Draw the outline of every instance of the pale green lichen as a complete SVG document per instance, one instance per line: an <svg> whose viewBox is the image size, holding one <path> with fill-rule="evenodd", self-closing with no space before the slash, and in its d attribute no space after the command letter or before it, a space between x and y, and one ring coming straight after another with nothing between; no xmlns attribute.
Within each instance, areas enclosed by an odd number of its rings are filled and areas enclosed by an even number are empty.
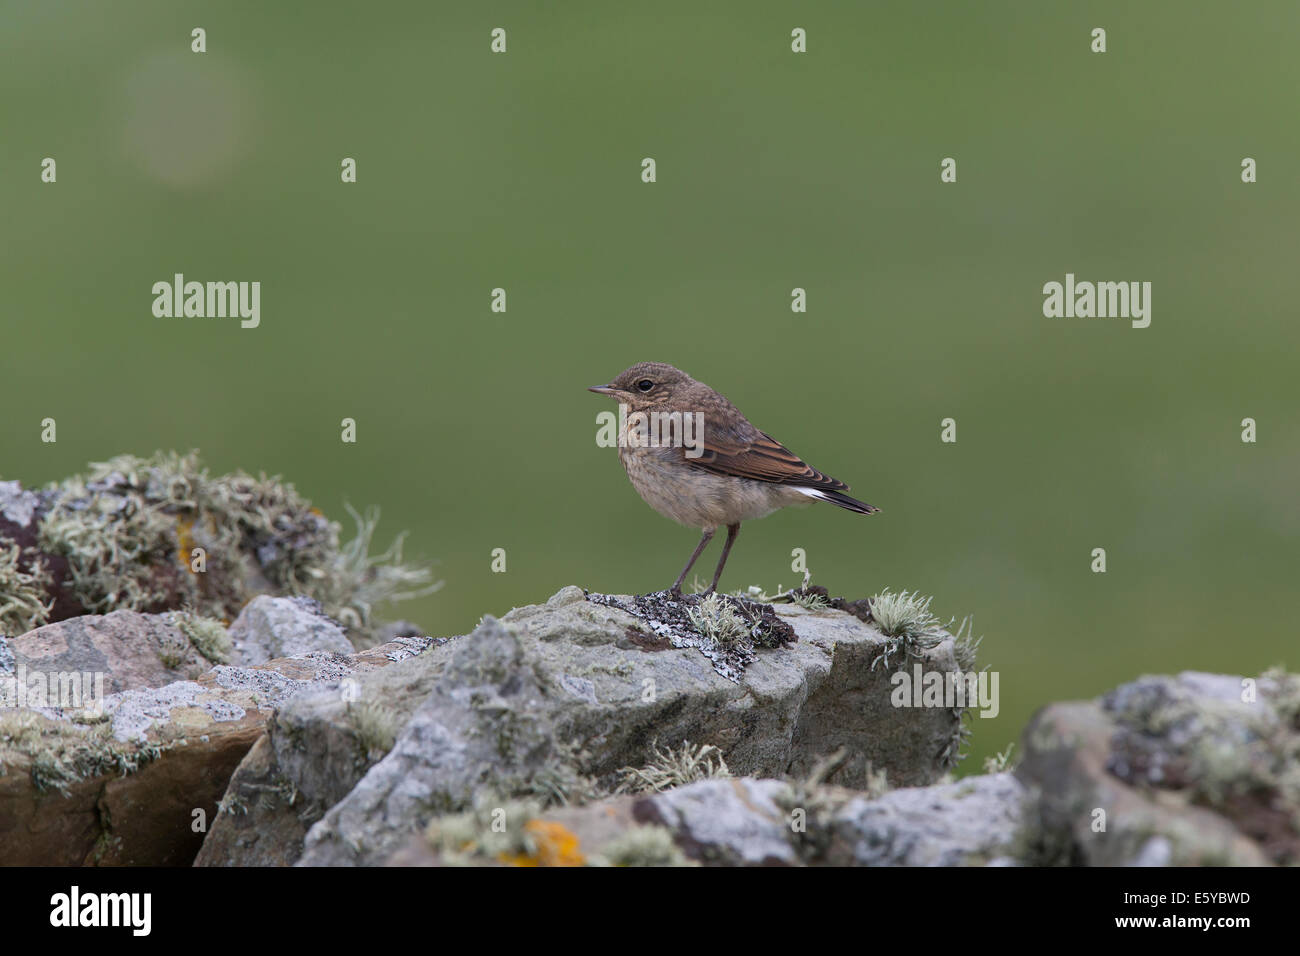
<svg viewBox="0 0 1300 956"><path fill-rule="evenodd" d="M15 542L6 547L0 542L0 635L18 636L47 622L53 601L48 598L51 580L45 564L38 556L27 562L22 561L23 549Z"/></svg>
<svg viewBox="0 0 1300 956"><path fill-rule="evenodd" d="M617 771L620 781L616 793L644 793L659 792L701 780L715 778L729 778L731 774L719 748L708 744L695 746L684 740L679 749L667 748L660 750L656 744L652 744L653 758L642 768L624 767Z"/></svg>
<svg viewBox="0 0 1300 956"><path fill-rule="evenodd" d="M370 555L371 544L378 524L380 512L378 508L370 508L363 516L345 502L345 506L357 527L355 538L340 548L333 566L334 573L320 577L318 593L312 595L328 608L335 608L336 619L347 627L368 632L374 625L374 610L377 606L420 598L436 592L443 582L433 582L430 569L406 564L402 555L406 532L399 533L387 550L377 555Z"/></svg>
<svg viewBox="0 0 1300 956"><path fill-rule="evenodd" d="M1016 744L1012 742L1008 747L992 756L985 758L983 769L986 774L1002 773L1013 768L1015 763L1013 756Z"/></svg>
<svg viewBox="0 0 1300 956"><path fill-rule="evenodd" d="M527 796L541 798L546 806L582 805L608 795L606 791L598 785L594 778L582 771L590 762L591 754L574 741L564 741L556 740L546 760L528 779L526 791Z"/></svg>
<svg viewBox="0 0 1300 956"><path fill-rule="evenodd" d="M940 620L929 610L933 597L921 597L918 592L903 591L895 593L886 588L870 599L872 617L886 636L916 639L931 635L941 627Z"/></svg>
<svg viewBox="0 0 1300 956"><path fill-rule="evenodd" d="M377 761L393 749L399 729L397 715L393 710L375 701L361 700L347 704L346 717L362 753L371 761Z"/></svg>
<svg viewBox="0 0 1300 956"><path fill-rule="evenodd" d="M319 600L328 615L344 624L357 647L373 644L378 624L373 613L379 604L427 595L438 588L429 569L404 563L401 536L382 554L369 554L379 514L373 510L363 516L349 509L357 524L357 536L341 546L338 527L281 479L238 472L213 478L201 467L196 453L159 452L147 459L126 455L90 465L87 473L48 487L50 504L39 524L39 544L45 552L68 559L68 577L62 583L88 614L127 608L146 612L188 607L199 617L228 621L258 592L299 595ZM29 599L17 607L25 625L37 614ZM220 654L220 641L209 648Z"/></svg>
<svg viewBox="0 0 1300 956"><path fill-rule="evenodd" d="M871 666L882 664L888 669L894 657L900 655L906 660L922 656L946 638L943 623L929 610L933 597L922 597L916 592L903 591L895 593L886 588L870 599L871 617L888 639Z"/></svg>
<svg viewBox="0 0 1300 956"><path fill-rule="evenodd" d="M468 811L436 817L426 827L425 838L431 849L438 853L443 863L450 865L467 865L486 860L499 861L536 853L535 841L526 829L526 824L541 814L541 804L530 800L501 800L490 794L482 794Z"/></svg>
<svg viewBox="0 0 1300 956"><path fill-rule="evenodd" d="M10 765L27 764L32 781L40 792L55 790L67 796L74 785L84 780L112 773L124 776L137 770L156 759L170 746L151 742L138 745L116 741L111 735L111 723L105 722L86 727L82 725L52 720L28 710L0 711L0 777L7 773Z"/></svg>
<svg viewBox="0 0 1300 956"><path fill-rule="evenodd" d="M805 863L816 863L824 860L834 839L834 814L844 802L844 796L826 785L826 781L847 761L848 752L845 747L819 758L805 777L790 781L785 788L774 795L774 802L786 816L786 833L788 841L801 861ZM888 783L883 771L875 775L868 763L867 774L871 800L888 790Z"/></svg>
<svg viewBox="0 0 1300 956"><path fill-rule="evenodd" d="M172 617L173 622L194 648L206 659L215 664L225 664L229 662L233 653L233 643L225 626L218 620L204 617L188 612L177 612Z"/></svg>
<svg viewBox="0 0 1300 956"><path fill-rule="evenodd" d="M673 833L665 827L654 825L645 825L632 828L609 841L601 849L597 864L621 867L676 867L697 865L688 859L675 842Z"/></svg>
<svg viewBox="0 0 1300 956"><path fill-rule="evenodd" d="M725 597L714 592L705 597L697 605L687 608L687 615L692 625L701 636L725 647L744 640L750 636L751 625Z"/></svg>
<svg viewBox="0 0 1300 956"><path fill-rule="evenodd" d="M820 592L807 590L802 588L792 590L788 592L791 601L796 605L810 611L818 611L827 609L831 607L830 601Z"/></svg>
<svg viewBox="0 0 1300 956"><path fill-rule="evenodd" d="M973 615L969 615L962 620L953 636L954 644L953 650L958 669L963 673L975 670L979 648L982 643L983 637L975 638L973 634Z"/></svg>

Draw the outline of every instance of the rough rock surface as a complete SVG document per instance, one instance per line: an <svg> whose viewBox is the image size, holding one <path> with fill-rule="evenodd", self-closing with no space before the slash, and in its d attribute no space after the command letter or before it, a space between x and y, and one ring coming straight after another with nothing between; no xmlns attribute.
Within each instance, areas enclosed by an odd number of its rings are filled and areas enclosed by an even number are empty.
<svg viewBox="0 0 1300 956"><path fill-rule="evenodd" d="M790 791L788 785L780 781L738 778L705 780L643 798L634 806L633 815L638 822L662 825L674 833L675 840L691 858L710 864L736 866L775 865L797 865L799 859L792 842L789 816L777 802Z"/></svg>
<svg viewBox="0 0 1300 956"><path fill-rule="evenodd" d="M249 667L218 666L197 679L107 695L100 715L18 709L0 714L0 865L98 864L161 865L189 864L199 848L204 833L194 831L196 810L212 822L219 799L237 765L261 735L274 709L308 688L326 685L335 689L355 673L387 665L391 653L411 654L415 638L350 656L321 653Z"/></svg>
<svg viewBox="0 0 1300 956"><path fill-rule="evenodd" d="M575 856L593 862L606 858L612 845L644 826L663 828L687 859L707 866L969 866L1007 863L1015 841L1026 792L1012 774L1002 772L929 787L900 789L875 797L837 787L752 778L721 778L701 780L659 793L605 798L581 807L552 808L541 812L536 819L561 827L575 839ZM423 835L417 834L388 859L389 865L440 865L444 862ZM470 856L470 863L495 866L498 860Z"/></svg>
<svg viewBox="0 0 1300 956"><path fill-rule="evenodd" d="M105 615L86 615L46 625L7 641L15 671L21 666L29 675L40 671L56 686L58 674L103 674L103 692L107 694L133 689L158 687L179 680L196 677L212 667L168 616L121 610Z"/></svg>
<svg viewBox="0 0 1300 956"><path fill-rule="evenodd" d="M834 834L824 862L834 865L879 866L951 866L984 864L1012 852L1027 798L1023 787L1010 772L966 778L951 784L894 790L874 799L857 794L836 810L830 822Z"/></svg>
<svg viewBox="0 0 1300 956"><path fill-rule="evenodd" d="M649 629L630 597L599 603L568 587L542 605L519 608L456 639L403 636L361 653L335 653L343 633L310 603L267 599L241 619L240 650L248 657L294 649L296 656L206 669L193 679L175 679L183 635L168 617L124 612L65 621L0 644L0 681L16 667L111 675L101 710L0 707L0 864L397 865L631 865L1115 865L1296 864L1300 854L1300 677L1275 672L1256 679L1194 673L1137 679L1094 701L1053 704L1039 713L1025 731L1017 770L942 782L964 733L955 708L894 706L894 672L955 670L953 640L911 649L879 633L859 601L815 611L775 604L763 616L796 639L747 649L743 667L724 676L700 648ZM503 840L474 838L490 815L506 805L512 828ZM679 763L705 745L727 764ZM667 787L656 793L610 795L618 785Z"/></svg>
<svg viewBox="0 0 1300 956"><path fill-rule="evenodd" d="M1300 862L1300 789L1295 776L1300 749L1300 678L1282 675L1248 682L1239 677L1188 672L1175 676L1144 677L1118 688L1099 701L1052 704L1038 713L1024 733L1024 755L1016 775L1037 795L1025 829L1023 855L1028 863L1088 865L1257 865Z"/></svg>
<svg viewBox="0 0 1300 956"><path fill-rule="evenodd" d="M344 798L371 765L383 756L364 744L359 712L390 721L395 729L405 722L430 690L441 665L425 650L446 643L446 639L399 638L353 656L360 664L343 684L306 688L281 704L265 733L236 768L221 800L222 812L215 820L194 865L213 866L290 865L300 856L308 827L329 807Z"/></svg>
<svg viewBox="0 0 1300 956"><path fill-rule="evenodd" d="M319 604L307 598L297 597L290 598L259 595L248 602L228 631L234 647L233 663L249 666L260 664L273 659L301 656L317 650L347 655L354 651L341 626L324 615Z"/></svg>
<svg viewBox="0 0 1300 956"><path fill-rule="evenodd" d="M760 648L738 683L721 676L698 650L650 640L638 618L618 609L589 603L579 588L565 588L544 605L516 609L499 621L488 617L474 633L429 652L414 668L442 667L428 695L406 723L394 747L308 833L302 865L380 864L434 814L464 809L477 791L490 790L503 795L545 795L583 789L585 778L609 787L620 767L644 765L656 742L674 746L684 740L720 747L733 773L759 776L804 775L834 750L845 753L830 782L848 786L865 786L869 766L901 784L925 784L939 778L954 753L961 717L947 708L894 708L888 669L872 666L888 642L876 629L844 612L783 607L778 612L796 631L799 641L777 648ZM930 649L925 666L947 672L955 668L951 638Z"/></svg>

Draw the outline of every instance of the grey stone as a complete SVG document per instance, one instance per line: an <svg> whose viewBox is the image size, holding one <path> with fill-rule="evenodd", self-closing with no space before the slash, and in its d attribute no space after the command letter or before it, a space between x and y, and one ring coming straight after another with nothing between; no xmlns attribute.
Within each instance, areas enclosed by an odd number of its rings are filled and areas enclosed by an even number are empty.
<svg viewBox="0 0 1300 956"><path fill-rule="evenodd" d="M102 675L102 686L106 693L163 686L183 678L194 678L207 671L211 665L197 650L168 614L148 614L127 610L119 610L106 615L84 615L45 625L8 641L14 670L21 667L27 675L43 674L52 688L61 674Z"/></svg>
<svg viewBox="0 0 1300 956"><path fill-rule="evenodd" d="M861 795L853 798L833 815L834 846L829 862L844 865L877 866L958 866L989 862L1007 853L1012 847L1021 819L1026 791L1010 772L970 777L951 784L893 790L874 800Z"/></svg>
<svg viewBox="0 0 1300 956"><path fill-rule="evenodd" d="M771 777L805 775L833 751L844 755L829 783L865 787L868 765L900 784L928 784L948 767L959 731L960 714L950 709L893 707L889 670L874 665L887 639L871 626L844 612L783 606L778 613L796 629L797 643L759 651L738 682L725 678L694 648L663 648L647 639L638 619L623 611L577 599L580 591L568 587L544 605L516 609L499 621L488 617L474 633L426 653L417 671L434 680L432 690L407 722L392 752L367 770L354 789L335 803L309 833L302 865L379 864L434 814L465 809L478 791L508 796L552 793L589 777L611 788L621 767L645 765L655 744L678 746L682 741L719 746L734 774ZM285 718L319 737L297 749L284 747L279 719L271 737L290 779L339 779L335 756L345 747L337 731L338 711L325 711L315 723L302 720L312 698L299 698L285 708ZM948 672L956 667L950 637L928 651L924 666ZM324 775L309 765L322 760L333 772ZM322 785L319 796L327 805L334 792Z"/></svg>
<svg viewBox="0 0 1300 956"><path fill-rule="evenodd" d="M35 492L23 490L19 482L15 480L0 481L0 515L21 528L25 528L30 525L35 514L41 506L41 499Z"/></svg>
<svg viewBox="0 0 1300 956"><path fill-rule="evenodd" d="M347 655L355 652L341 626L326 616L315 602L305 598L288 598L259 595L248 602L229 630L234 649L233 662L244 666L260 664L273 659L302 656L314 651L324 651Z"/></svg>
<svg viewBox="0 0 1300 956"><path fill-rule="evenodd" d="M674 833L678 845L692 858L709 864L738 866L797 865L800 861L789 838L791 827L789 816L776 801L790 789L781 781L734 778L705 780L642 798L632 810L638 822L665 826Z"/></svg>
<svg viewBox="0 0 1300 956"><path fill-rule="evenodd" d="M1300 734L1290 718L1300 700L1300 678L1259 678L1257 698L1243 701L1243 677L1189 672L1174 676L1146 676L1117 688L1098 701L1051 704L1038 713L1024 732L1023 760L1015 773L1036 796L1027 810L1028 862L1085 865L1259 865L1300 862L1300 814L1289 783Z"/></svg>

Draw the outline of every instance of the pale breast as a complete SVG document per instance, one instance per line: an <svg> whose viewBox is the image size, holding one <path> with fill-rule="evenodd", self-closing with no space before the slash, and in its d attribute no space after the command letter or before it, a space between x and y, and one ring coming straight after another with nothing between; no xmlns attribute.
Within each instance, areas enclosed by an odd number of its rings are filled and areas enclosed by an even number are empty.
<svg viewBox="0 0 1300 956"><path fill-rule="evenodd" d="M702 529L719 527L767 515L785 505L807 500L791 487L739 478L715 475L692 467L678 459L679 452L673 449L619 447L619 456L631 482L642 498L658 513L682 524Z"/></svg>

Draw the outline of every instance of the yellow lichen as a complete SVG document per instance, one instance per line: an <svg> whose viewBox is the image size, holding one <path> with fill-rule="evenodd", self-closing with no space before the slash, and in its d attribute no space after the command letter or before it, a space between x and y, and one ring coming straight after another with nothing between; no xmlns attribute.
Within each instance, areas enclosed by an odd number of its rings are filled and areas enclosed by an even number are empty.
<svg viewBox="0 0 1300 956"><path fill-rule="evenodd" d="M580 840L571 830L556 822L534 819L525 824L524 831L534 848L532 852L523 854L501 854L498 858L501 862L523 867L565 867L586 865L586 858L580 849Z"/></svg>

